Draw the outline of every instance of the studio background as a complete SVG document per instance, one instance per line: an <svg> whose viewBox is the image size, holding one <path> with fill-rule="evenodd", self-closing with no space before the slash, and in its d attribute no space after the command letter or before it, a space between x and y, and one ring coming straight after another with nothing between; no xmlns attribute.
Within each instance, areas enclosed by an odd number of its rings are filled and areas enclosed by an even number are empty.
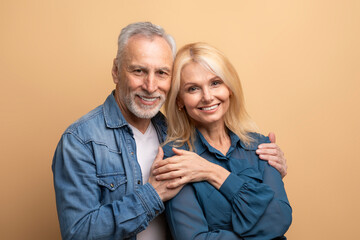
<svg viewBox="0 0 360 240"><path fill-rule="evenodd" d="M244 88L247 109L265 135L270 131L274 131L288 161L288 174L284 180L289 199L293 208L293 222L286 236L291 240L316 239L355 239L358 234L360 207L359 167L360 121L360 1L354 0L248 1L240 0L181 0L109 0L105 1L87 0L0 0L0 108L0 148L1 158L0 190L0 239L60 239L51 169L52 157L57 143L66 127L81 116L102 103L114 87L111 76L112 61L117 51L117 36L122 28L133 21L149 21L162 26L175 37L178 47L190 42L205 41L217 47L227 55L238 71Z"/></svg>

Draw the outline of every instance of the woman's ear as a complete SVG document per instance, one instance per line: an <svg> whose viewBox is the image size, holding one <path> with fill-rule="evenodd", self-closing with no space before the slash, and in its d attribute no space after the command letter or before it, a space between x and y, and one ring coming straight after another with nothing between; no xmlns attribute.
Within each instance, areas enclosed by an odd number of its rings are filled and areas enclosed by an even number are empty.
<svg viewBox="0 0 360 240"><path fill-rule="evenodd" d="M181 100L178 96L176 99L176 103L179 111L181 111L184 106L182 99Z"/></svg>

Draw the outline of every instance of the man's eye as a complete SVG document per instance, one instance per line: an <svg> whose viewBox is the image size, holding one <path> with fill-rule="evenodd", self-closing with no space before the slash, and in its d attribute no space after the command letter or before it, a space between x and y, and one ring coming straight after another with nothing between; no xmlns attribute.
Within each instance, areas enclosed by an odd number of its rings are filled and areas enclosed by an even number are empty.
<svg viewBox="0 0 360 240"><path fill-rule="evenodd" d="M133 72L134 75L138 76L142 76L147 73L142 69L134 69Z"/></svg>
<svg viewBox="0 0 360 240"><path fill-rule="evenodd" d="M165 71L160 70L156 73L159 75L162 76L166 76L169 74Z"/></svg>

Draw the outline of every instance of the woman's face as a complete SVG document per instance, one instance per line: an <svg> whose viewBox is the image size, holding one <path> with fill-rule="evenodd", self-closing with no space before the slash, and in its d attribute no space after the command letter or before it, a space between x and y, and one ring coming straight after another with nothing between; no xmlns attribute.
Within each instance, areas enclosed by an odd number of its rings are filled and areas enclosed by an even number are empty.
<svg viewBox="0 0 360 240"><path fill-rule="evenodd" d="M188 63L183 69L182 68L180 89L177 102L179 107L184 107L190 117L195 122L196 126L209 126L215 124L224 124L224 116L229 107L230 101L230 91L221 78L220 78L196 62Z"/></svg>

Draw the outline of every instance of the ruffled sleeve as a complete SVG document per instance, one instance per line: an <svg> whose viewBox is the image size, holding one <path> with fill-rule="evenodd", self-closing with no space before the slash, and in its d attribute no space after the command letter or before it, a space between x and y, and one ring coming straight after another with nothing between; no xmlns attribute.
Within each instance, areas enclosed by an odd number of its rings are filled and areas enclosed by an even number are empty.
<svg viewBox="0 0 360 240"><path fill-rule="evenodd" d="M267 185L262 183L262 177L260 173L254 169L248 168L237 174L231 173L219 190L227 199L231 203L233 211L232 212L232 220L233 230L238 234L242 236L249 232L254 227L266 210L274 195L273 190Z"/></svg>

